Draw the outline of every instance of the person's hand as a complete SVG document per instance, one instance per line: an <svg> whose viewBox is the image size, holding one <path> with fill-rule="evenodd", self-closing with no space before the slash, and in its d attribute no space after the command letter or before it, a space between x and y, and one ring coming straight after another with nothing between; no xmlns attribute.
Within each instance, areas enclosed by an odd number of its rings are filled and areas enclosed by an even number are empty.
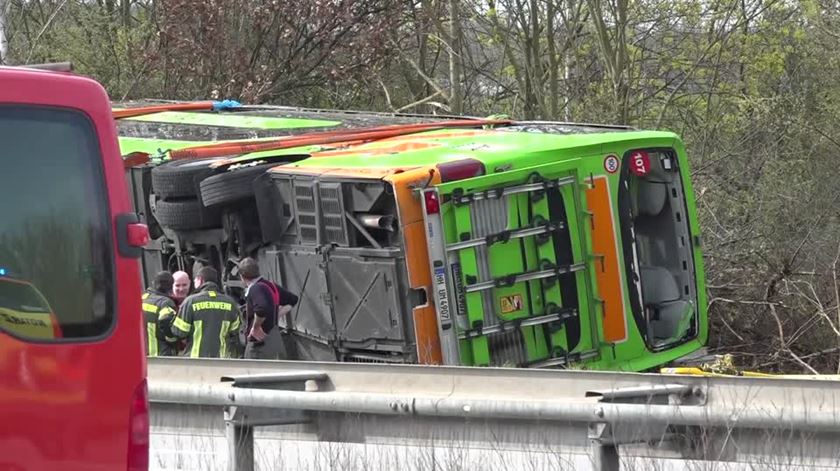
<svg viewBox="0 0 840 471"><path fill-rule="evenodd" d="M279 329L282 334L288 334L291 330L290 320L287 315L292 311L292 306L288 305L283 305L278 308L278 318L277 320Z"/></svg>
<svg viewBox="0 0 840 471"><path fill-rule="evenodd" d="M254 325L251 329L248 337L258 341L263 341L267 335L261 327L261 326Z"/></svg>

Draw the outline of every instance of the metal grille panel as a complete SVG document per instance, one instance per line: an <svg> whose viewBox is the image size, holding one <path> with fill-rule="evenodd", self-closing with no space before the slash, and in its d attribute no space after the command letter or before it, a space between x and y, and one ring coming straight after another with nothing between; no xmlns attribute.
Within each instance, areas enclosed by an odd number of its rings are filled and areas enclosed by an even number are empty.
<svg viewBox="0 0 840 471"><path fill-rule="evenodd" d="M320 210L322 211L323 219L324 236L327 242L334 243L343 246L348 245L348 238L346 228L346 224L343 207L343 201L341 187L341 183L321 183L319 186Z"/></svg>
<svg viewBox="0 0 840 471"><path fill-rule="evenodd" d="M470 205L472 229L472 237L479 238L506 230L508 218L508 204L509 196L497 199L478 200ZM491 290L487 290L482 296L484 316L484 325L488 326L497 325L499 321L494 304ZM488 246L476 247L476 252L480 281L492 280L489 264Z"/></svg>
<svg viewBox="0 0 840 471"><path fill-rule="evenodd" d="M315 199L315 183L311 181L294 181L295 204L297 219L300 231L301 242L317 244L319 232L318 229L318 208Z"/></svg>
<svg viewBox="0 0 840 471"><path fill-rule="evenodd" d="M516 330L510 332L488 336L489 347L491 352L491 364L494 366L521 366L527 362L527 353L525 349L524 339L520 330Z"/></svg>

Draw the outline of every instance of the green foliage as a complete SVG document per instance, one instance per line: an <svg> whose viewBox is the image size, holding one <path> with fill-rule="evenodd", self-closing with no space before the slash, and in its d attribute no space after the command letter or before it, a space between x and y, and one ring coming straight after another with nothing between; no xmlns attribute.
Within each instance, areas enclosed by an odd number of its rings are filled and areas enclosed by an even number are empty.
<svg viewBox="0 0 840 471"><path fill-rule="evenodd" d="M450 87L449 56L457 53L463 61L464 111L474 115L508 114L515 117L602 122L621 120L638 127L671 129L683 135L691 157L712 300L712 348L733 353L743 366L797 371L803 367L797 356L823 372L838 369L837 355L810 355L838 346L838 301L834 282L840 223L836 208L840 199L840 54L840 14L835 1L726 0L714 2L682 0L543 0L538 2L460 0L462 48L450 51L447 2L380 0L285 1L253 0L27 1L12 0L9 21L10 58L14 63L72 59L80 72L101 80L114 98L177 98L241 97L248 101L325 107L444 112Z"/></svg>

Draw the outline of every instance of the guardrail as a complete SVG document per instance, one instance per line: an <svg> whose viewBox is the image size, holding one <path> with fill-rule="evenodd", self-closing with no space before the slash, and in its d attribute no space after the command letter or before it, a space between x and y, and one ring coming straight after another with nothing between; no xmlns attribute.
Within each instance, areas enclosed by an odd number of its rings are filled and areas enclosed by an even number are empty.
<svg viewBox="0 0 840 471"><path fill-rule="evenodd" d="M588 454L595 470L619 470L622 461L636 458L777 463L785 469L793 463L803 467L840 464L836 443L840 435L840 382L769 378L697 377L572 371L333 363L155 358L148 362L153 430L178 430L182 433L223 433L227 437L229 469L253 470L255 427L276 439L340 444L360 443L419 447L492 449L498 453Z"/></svg>

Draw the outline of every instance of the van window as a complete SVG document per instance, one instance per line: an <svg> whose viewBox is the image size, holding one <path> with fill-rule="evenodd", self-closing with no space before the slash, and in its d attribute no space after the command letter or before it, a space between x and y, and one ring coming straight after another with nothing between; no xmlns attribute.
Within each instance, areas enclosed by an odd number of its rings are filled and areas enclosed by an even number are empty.
<svg viewBox="0 0 840 471"><path fill-rule="evenodd" d="M29 335L24 326L33 322L33 313L45 313L43 321L51 323L55 334L52 338L75 339L97 337L108 331L114 321L113 298L113 268L110 220L98 141L92 122L82 113L65 109L25 106L0 106L0 260L0 312L6 320L0 328L21 338L44 340L42 335Z"/></svg>

